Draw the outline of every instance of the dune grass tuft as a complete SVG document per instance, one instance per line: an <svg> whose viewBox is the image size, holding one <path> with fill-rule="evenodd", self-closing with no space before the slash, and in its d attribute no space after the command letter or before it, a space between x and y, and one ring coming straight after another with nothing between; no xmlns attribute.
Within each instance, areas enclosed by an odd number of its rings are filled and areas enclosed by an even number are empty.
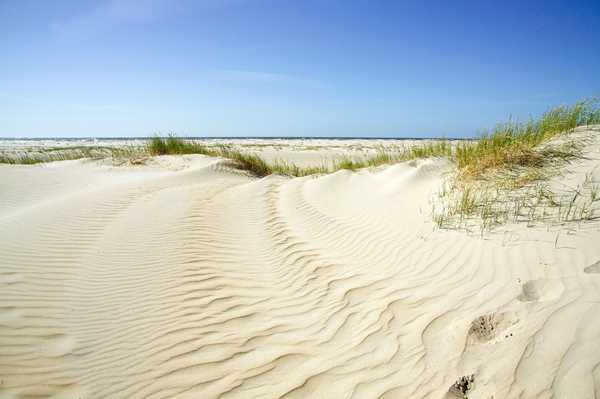
<svg viewBox="0 0 600 399"><path fill-rule="evenodd" d="M256 155L239 151L225 145L209 146L190 140L185 140L172 135L166 137L154 136L147 145L148 151L151 155L171 155L194 154L200 154L209 156L226 158L232 166L238 169L247 171L256 176L262 177L273 173L273 168L264 160Z"/></svg>
<svg viewBox="0 0 600 399"><path fill-rule="evenodd" d="M172 134L167 137L154 136L150 139L147 145L148 152L152 155L173 155L194 154L217 155L212 149L205 145L194 141L186 140L179 138Z"/></svg>
<svg viewBox="0 0 600 399"><path fill-rule="evenodd" d="M230 161L231 166L248 172L260 178L274 173L296 177L330 173L344 169L355 171L360 169L379 166L418 158L437 157L448 157L451 153L451 144L446 140L435 141L419 146L409 147L394 151L383 148L378 148L375 155L364 157L351 158L347 156L333 161L329 164L324 163L318 166L312 166L302 167L290 162L280 160L272 163L266 161L258 155L237 150L230 146L224 145L209 146L193 141L180 138L173 135L166 137L155 136L147 143L147 150L152 155L164 155L199 154L224 158Z"/></svg>
<svg viewBox="0 0 600 399"><path fill-rule="evenodd" d="M238 151L226 146L222 146L216 150L216 155L228 159L235 168L246 171L258 177L263 177L274 173L274 167L257 155Z"/></svg>
<svg viewBox="0 0 600 399"><path fill-rule="evenodd" d="M491 132L472 142L458 143L451 157L457 167L457 174L440 189L440 201L434 201L432 208L433 220L439 228L457 228L471 230L477 225L482 233L507 222L525 222L529 225L577 222L596 219L598 190L598 183L586 178L586 182L577 189L555 192L548 183L550 179L563 173L566 164L581 157L587 139L569 134L576 127L600 123L600 111L596 101L584 101L571 106L561 106L549 110L538 119L520 123L510 121L495 127Z"/></svg>
<svg viewBox="0 0 600 399"><path fill-rule="evenodd" d="M92 147L52 148L12 154L0 153L0 163L32 164L57 160L86 158L123 157L176 154L199 154L225 158L232 166L260 177L276 173L294 177L331 173L343 169L353 171L422 158L439 157L450 159L457 167L457 176L440 190L439 201L434 207L433 218L438 227L466 226L470 219L479 219L482 229L490 229L494 226L511 221L526 221L531 223L551 217L559 221L587 220L595 218L600 196L600 182L588 182L574 192L554 194L545 183L551 177L559 174L563 165L581 156L583 143L562 135L581 125L600 124L600 111L596 101L583 101L571 106L561 106L549 110L538 119L522 123L510 121L496 126L493 130L477 139L465 141L434 140L407 147L379 147L374 154L340 158L317 166L304 167L285 161L268 162L256 154L240 151L231 146L223 145L210 146L196 141L182 139L172 135L165 137L154 136L143 148L122 149L109 147Z"/></svg>
<svg viewBox="0 0 600 399"><path fill-rule="evenodd" d="M516 168L525 168L529 167L538 168L545 166L550 161L572 159L576 154L576 147L550 148L539 147L554 138L579 126L600 123L600 109L596 106L597 102L592 100L580 102L572 106L561 106L551 109L542 115L540 119L522 123L510 121L496 126L491 133L483 135L474 142L459 144L456 148L454 158L460 173L461 178L475 179L480 178L486 173L494 169L512 170Z"/></svg>
<svg viewBox="0 0 600 399"><path fill-rule="evenodd" d="M64 147L32 148L21 150L6 152L0 152L0 164L16 164L31 165L59 161L84 159L122 158L135 156L146 153L144 148L133 146L116 147L102 146L66 146Z"/></svg>

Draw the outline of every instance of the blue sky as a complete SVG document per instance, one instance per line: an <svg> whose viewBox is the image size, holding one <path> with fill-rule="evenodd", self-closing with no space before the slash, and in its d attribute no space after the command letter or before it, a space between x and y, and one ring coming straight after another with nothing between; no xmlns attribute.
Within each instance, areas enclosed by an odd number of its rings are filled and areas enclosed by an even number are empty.
<svg viewBox="0 0 600 399"><path fill-rule="evenodd" d="M81 136L146 136L157 132L207 136L442 136L471 136L508 118L523 119L541 114L547 107L600 95L600 1L465 1L414 2L363 0L152 0L54 1L0 0L0 137Z"/></svg>

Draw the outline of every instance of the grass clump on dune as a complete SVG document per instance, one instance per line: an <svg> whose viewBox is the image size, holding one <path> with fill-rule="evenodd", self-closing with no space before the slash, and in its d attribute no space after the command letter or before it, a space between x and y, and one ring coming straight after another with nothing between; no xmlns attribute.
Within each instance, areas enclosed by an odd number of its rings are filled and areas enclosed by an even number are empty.
<svg viewBox="0 0 600 399"><path fill-rule="evenodd" d="M597 219L595 214L599 206L597 190L598 183L586 176L585 182L575 189L558 191L551 189L548 180L563 173L565 164L581 157L586 139L575 135L564 135L577 127L600 123L600 110L594 101L584 101L571 106L556 107L543 114L540 119L524 123L510 122L498 125L490 134L483 135L478 141L457 145L452 158L457 166L457 175L443 186L439 194L441 201L433 205L433 217L437 227L450 228L465 228L469 230L477 224L482 232L508 222L525 222L529 225L572 222Z"/></svg>
<svg viewBox="0 0 600 399"><path fill-rule="evenodd" d="M263 177L274 173L273 167L257 155L253 154L244 153L222 145L217 151L216 155L230 160L231 164L238 169L245 170L258 177Z"/></svg>
<svg viewBox="0 0 600 399"><path fill-rule="evenodd" d="M438 200L434 202L432 213L436 225L441 228L472 228L472 220L476 221L483 232L503 223L526 221L529 225L542 221L564 222L595 219L600 205L600 183L589 178L574 191L558 193L552 191L546 181L560 173L565 164L581 156L584 142L575 135L564 135L579 126L600 124L600 109L595 101L584 101L571 106L560 106L549 110L538 119L522 123L510 121L496 126L492 131L476 139L465 141L433 140L407 147L383 146L370 153L344 157L314 166L303 167L284 160L269 162L254 153L244 152L227 145L207 145L197 141L181 139L173 135L151 138L145 146L127 148L94 146L60 147L0 153L0 163L19 164L32 164L62 160L86 158L96 159L110 157L132 161L150 155L166 155L199 154L224 158L232 166L258 177L279 174L296 177L331 173L340 170L356 170L418 159L436 157L447 158L456 165L457 173L441 188Z"/></svg>
<svg viewBox="0 0 600 399"><path fill-rule="evenodd" d="M230 164L238 169L245 170L256 176L261 177L276 173L289 176L298 177L329 173L344 169L353 171L365 168L374 167L415 159L433 157L450 157L452 153L452 146L448 140L437 140L420 145L403 148L399 150L389 150L381 146L374 155L353 158L348 156L316 166L299 166L291 162L280 160L273 162L268 162L258 155L237 150L227 145L208 146L193 140L186 140L173 135L165 137L155 136L147 143L147 152L152 155L167 155L200 154L216 157L221 157L231 161Z"/></svg>
<svg viewBox="0 0 600 399"><path fill-rule="evenodd" d="M147 143L148 152L152 155L171 155L194 154L199 154L216 157L221 157L227 159L231 165L238 169L247 171L256 176L261 177L274 173L273 167L260 157L256 155L239 151L225 145L221 145L210 147L198 142L179 138L173 135L166 137L155 136Z"/></svg>
<svg viewBox="0 0 600 399"><path fill-rule="evenodd" d="M575 154L575 148L540 148L540 145L579 126L600 123L600 111L593 101L584 101L571 106L560 106L552 109L543 114L539 120L531 120L525 123L509 122L497 125L490 134L484 134L476 142L463 144L457 146L454 157L462 178L479 178L491 169L502 169L507 170L524 167L543 167L549 161L556 159L567 159Z"/></svg>
<svg viewBox="0 0 600 399"><path fill-rule="evenodd" d="M29 148L21 150L6 152L0 152L0 164L14 164L31 165L59 161L85 159L122 158L129 157L133 157L145 152L143 149L131 146L121 147L97 146L65 146L63 147L37 148Z"/></svg>
<svg viewBox="0 0 600 399"><path fill-rule="evenodd" d="M560 221L595 218L594 211L600 200L600 183L589 180L575 192L553 193L546 184L549 178L561 173L561 166L581 156L583 142L562 134L584 125L600 124L600 110L595 101L584 101L571 106L560 106L547 111L539 119L521 123L510 121L496 126L491 132L473 140L458 142L435 140L403 148L381 146L374 154L340 158L318 166L302 167L287 161L268 162L256 154L240 151L225 145L209 146L196 141L185 140L172 135L165 137L153 137L144 148L127 149L96 147L56 148L19 153L0 154L0 163L14 163L31 164L56 160L121 156L125 158L139 155L196 154L225 158L233 166L259 177L276 173L291 176L304 176L330 173L340 170L356 170L423 158L442 157L453 161L457 168L456 176L440 190L440 200L432 214L438 227L465 226L471 218L479 219L484 230L509 221L535 221L545 219L549 215Z"/></svg>
<svg viewBox="0 0 600 399"><path fill-rule="evenodd" d="M194 141L186 141L171 134L167 137L153 136L147 144L147 151L152 155L172 155L195 154L201 154L215 156L216 154L212 149L205 145Z"/></svg>
<svg viewBox="0 0 600 399"><path fill-rule="evenodd" d="M334 163L330 172L344 169L353 171L365 168L372 168L411 160L429 158L450 158L452 155L452 145L450 141L443 139L430 142L424 144L407 147L399 150L389 150L382 146L378 149L374 155L361 158L352 158L347 156L343 157Z"/></svg>
<svg viewBox="0 0 600 399"><path fill-rule="evenodd" d="M99 158L104 151L97 150L93 148L73 149L65 148L60 151L55 149L47 150L22 151L18 151L0 154L0 163L9 164L15 164L32 165L42 163L58 161L82 159L83 158Z"/></svg>

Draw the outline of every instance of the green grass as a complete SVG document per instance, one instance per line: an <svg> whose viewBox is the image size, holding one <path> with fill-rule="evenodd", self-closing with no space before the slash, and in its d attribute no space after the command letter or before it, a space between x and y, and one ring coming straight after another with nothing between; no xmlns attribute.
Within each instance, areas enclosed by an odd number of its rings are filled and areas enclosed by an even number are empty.
<svg viewBox="0 0 600 399"><path fill-rule="evenodd" d="M156 136L150 139L147 145L148 152L152 155L171 155L194 154L202 154L214 156L215 155L214 150L203 144L193 141L187 141L177 137L174 135L170 135L167 137Z"/></svg>
<svg viewBox="0 0 600 399"><path fill-rule="evenodd" d="M216 155L228 159L232 165L238 169L247 171L252 174L258 177L263 177L274 173L274 168L264 160L257 155L241 152L225 146L221 146L217 151Z"/></svg>
<svg viewBox="0 0 600 399"><path fill-rule="evenodd" d="M577 156L578 147L566 145L559 148L539 148L542 144L578 126L596 123L600 123L600 112L594 101L584 101L571 106L562 106L551 109L538 120L531 120L525 123L509 122L497 125L490 133L483 135L476 140L461 142L455 145L447 140L438 140L397 150L390 150L382 147L373 155L365 157L344 157L328 165L323 165L316 167L300 167L292 163L279 161L274 163L269 163L257 155L238 151L226 146L210 147L197 142L184 140L171 135L164 138L158 136L151 139L148 145L148 152L153 155L178 154L200 154L222 157L231 160L234 166L258 176L264 176L275 173L293 176L305 176L313 174L331 173L343 169L352 171L416 159L435 157L443 157L454 161L458 169L460 180L475 181L489 176L493 179L513 188L521 187L543 177L538 171L552 162L570 160ZM527 173L508 173L516 169L527 170ZM497 172L504 173L502 179L498 179Z"/></svg>
<svg viewBox="0 0 600 399"><path fill-rule="evenodd" d="M363 157L354 157L345 156L335 161L331 167L326 169L326 174L340 170L349 170L354 171L366 168L375 168L381 166L418 159L437 157L442 157L449 158L452 154L452 145L450 141L444 139L413 146L398 149L387 149L384 147L379 147L374 155ZM322 168L317 168L317 173L322 173Z"/></svg>
<svg viewBox="0 0 600 399"><path fill-rule="evenodd" d="M499 124L489 132L476 139L465 141L434 140L408 147L378 147L373 154L360 151L353 156L346 156L317 166L303 167L284 160L269 162L254 153L240 151L228 145L211 146L195 141L182 139L172 135L165 137L154 136L145 146L125 148L103 147L59 147L31 150L20 153L0 153L0 163L21 164L32 164L70 159L110 157L138 161L140 157L159 155L201 154L226 159L231 166L259 177L275 174L297 177L330 173L341 170L357 170L424 158L439 157L450 159L456 165L457 173L440 191L438 201L433 204L432 214L436 225L441 228L471 228L474 218L482 232L504 223L524 221L532 225L544 220L559 223L596 219L600 202L600 182L587 181L574 191L558 193L552 191L546 183L550 178L561 173L565 164L580 157L585 143L566 134L578 126L600 124L600 109L595 101L583 101L571 106L560 106L549 110L539 118L520 123L511 121ZM557 143L556 138L565 138Z"/></svg>
<svg viewBox="0 0 600 399"><path fill-rule="evenodd" d="M31 165L50 162L81 159L126 158L139 157L147 154L146 149L138 146L111 147L105 146L73 146L71 147L55 147L28 149L22 151L0 152L0 164L18 164Z"/></svg>
<svg viewBox="0 0 600 399"><path fill-rule="evenodd" d="M23 164L30 165L49 162L90 158L96 159L105 157L111 153L109 149L97 147L78 147L74 148L64 147L62 148L39 149L20 152L0 153L0 163L13 164Z"/></svg>
<svg viewBox="0 0 600 399"><path fill-rule="evenodd" d="M45 151L14 155L0 154L0 163L16 163L29 164L67 159L140 156L148 155L189 154L200 154L226 158L237 168L247 171L257 176L264 176L274 173L295 176L329 173L344 169L352 171L416 159L435 157L443 157L452 160L457 165L459 181L491 180L512 188L522 187L546 176L540 171L550 164L576 158L579 148L575 145L547 148L542 144L578 126L600 122L600 112L594 101L584 101L571 106L562 106L549 110L539 119L521 123L511 121L497 126L489 133L476 140L454 143L447 140L438 140L404 148L378 148L375 154L367 156L344 157L331 163L313 167L301 167L289 162L280 161L269 163L257 155L236 150L228 146L210 146L194 141L181 139L173 135L166 137L156 136L149 140L145 148L123 150L105 147L50 148Z"/></svg>
<svg viewBox="0 0 600 399"><path fill-rule="evenodd" d="M571 106L561 106L551 109L542 115L541 119L520 123L511 121L498 125L488 134L484 134L474 142L457 145L453 158L456 163L462 178L473 179L481 178L491 170L501 169L505 171L527 167L540 168L557 159L572 159L576 154L576 148L540 148L541 145L579 126L600 123L600 112L596 101L583 101Z"/></svg>
<svg viewBox="0 0 600 399"><path fill-rule="evenodd" d="M389 151L382 147L378 148L375 155L359 158L343 157L328 164L324 163L317 166L302 167L290 162L284 161L268 162L259 156L254 154L240 151L226 145L208 146L194 141L181 139L172 135L166 137L154 136L147 145L148 152L152 155L200 154L228 159L231 165L239 169L247 171L256 176L261 177L276 173L289 176L297 177L329 173L344 169L355 171L359 169L384 165L419 158L424 158L436 156L449 156L451 152L451 144L445 140L430 143L416 147L410 147L397 151Z"/></svg>
<svg viewBox="0 0 600 399"><path fill-rule="evenodd" d="M496 182L462 181L455 179L448 180L439 192L439 200L432 203L432 216L437 228L468 230L472 232L477 231L482 234L506 223L526 223L529 227L538 226L552 226L596 220L600 218L599 182L592 180L591 174L586 177L584 182L574 188L551 186L548 180L542 179L518 188L505 187Z"/></svg>
<svg viewBox="0 0 600 399"><path fill-rule="evenodd" d="M599 184L588 179L581 186L571 190L553 191L549 184L549 180L564 173L566 164L582 157L587 138L567 134L577 127L600 123L600 110L595 101L584 101L571 106L561 106L549 110L538 119L523 123L511 122L497 125L491 132L483 135L476 141L457 144L450 158L457 165L457 173L440 190L439 200L432 204L433 219L438 228L444 228L472 230L477 227L482 234L500 225L511 222L524 222L531 226L541 224L549 225L595 220L598 209Z"/></svg>
<svg viewBox="0 0 600 399"><path fill-rule="evenodd" d="M148 151L151 155L170 155L193 154L201 154L209 156L226 158L232 166L238 169L247 171L255 176L262 177L273 173L273 167L260 157L256 155L239 151L225 145L211 146L210 147L195 141L181 139L173 135L164 138L156 136L151 139L147 145Z"/></svg>

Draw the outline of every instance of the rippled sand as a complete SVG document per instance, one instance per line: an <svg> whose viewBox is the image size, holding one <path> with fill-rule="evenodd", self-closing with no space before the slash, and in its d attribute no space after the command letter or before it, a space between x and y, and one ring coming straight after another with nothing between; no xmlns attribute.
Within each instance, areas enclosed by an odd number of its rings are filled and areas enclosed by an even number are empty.
<svg viewBox="0 0 600 399"><path fill-rule="evenodd" d="M344 170L328 176L289 179L278 175L257 179L226 168L219 160L202 156L162 157L143 167L114 167L103 162L69 161L33 166L0 166L0 398L455 398L450 389L460 376L475 376L470 398L592 398L600 396L600 227L595 223L549 229L512 226L506 233L472 236L460 231L436 230L431 222L430 201L452 165L440 160L427 160L354 173ZM599 147L596 142L568 180L592 171L599 180Z"/></svg>

